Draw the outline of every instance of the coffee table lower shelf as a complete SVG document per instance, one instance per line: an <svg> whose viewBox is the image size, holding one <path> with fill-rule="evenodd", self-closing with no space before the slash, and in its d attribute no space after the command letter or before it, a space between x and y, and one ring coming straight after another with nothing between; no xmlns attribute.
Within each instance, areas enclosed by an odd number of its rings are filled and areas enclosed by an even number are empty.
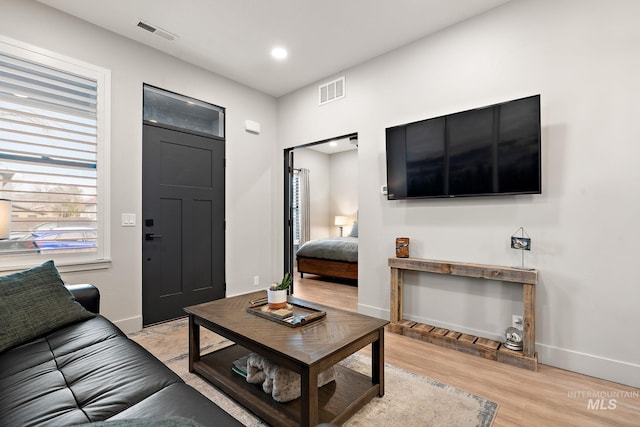
<svg viewBox="0 0 640 427"><path fill-rule="evenodd" d="M233 345L202 356L199 361L194 363L194 371L219 388L236 401L273 426L291 426L300 425L301 411L300 399L284 403L280 403L272 399L270 395L264 393L260 384L250 384L243 378L232 371L231 366L233 361L249 353L249 350L239 345ZM335 365L336 373L336 380L320 388L319 393L318 405L319 423L342 424L379 393L379 384L373 384L370 377L340 365Z"/></svg>

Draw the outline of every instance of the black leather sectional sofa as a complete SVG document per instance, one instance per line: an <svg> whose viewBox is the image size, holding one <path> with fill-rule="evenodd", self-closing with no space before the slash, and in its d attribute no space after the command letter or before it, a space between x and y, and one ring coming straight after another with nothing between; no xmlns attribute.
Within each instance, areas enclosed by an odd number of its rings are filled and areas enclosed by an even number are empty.
<svg viewBox="0 0 640 427"><path fill-rule="evenodd" d="M97 315L60 328L0 353L0 426L58 426L94 423L103 426L182 425L223 426L242 426L239 422L190 386L146 350L130 339L106 318ZM99 292L91 285L68 286L78 302L91 312L99 313Z"/></svg>

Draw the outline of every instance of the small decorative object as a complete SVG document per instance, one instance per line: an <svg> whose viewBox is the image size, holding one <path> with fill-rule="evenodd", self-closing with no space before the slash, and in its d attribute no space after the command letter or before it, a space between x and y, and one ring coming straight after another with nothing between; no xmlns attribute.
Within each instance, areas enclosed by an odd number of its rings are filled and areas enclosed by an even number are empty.
<svg viewBox="0 0 640 427"><path fill-rule="evenodd" d="M527 269L524 264L524 251L531 251L531 239L525 232L523 227L520 227L511 237L511 249L522 250L522 266L517 268ZM520 232L522 236L516 236Z"/></svg>
<svg viewBox="0 0 640 427"><path fill-rule="evenodd" d="M286 301L284 308L274 309L270 309L266 297L261 299L252 301L250 306L246 310L247 312L283 325L293 328L300 327L312 322L320 320L326 316L326 312L310 307L299 301Z"/></svg>
<svg viewBox="0 0 640 427"><path fill-rule="evenodd" d="M286 273L281 282L274 282L271 286L267 291L267 300L269 308L275 310L285 308L287 303L287 295L290 288L293 282L293 277L288 273Z"/></svg>
<svg viewBox="0 0 640 427"><path fill-rule="evenodd" d="M396 257L401 258L409 258L409 247L410 239L405 237L400 237L396 239Z"/></svg>
<svg viewBox="0 0 640 427"><path fill-rule="evenodd" d="M523 348L523 344L522 339L523 334L521 330L517 328L513 327L508 327L505 332L505 337L506 339L504 344L508 349L516 351L521 351Z"/></svg>

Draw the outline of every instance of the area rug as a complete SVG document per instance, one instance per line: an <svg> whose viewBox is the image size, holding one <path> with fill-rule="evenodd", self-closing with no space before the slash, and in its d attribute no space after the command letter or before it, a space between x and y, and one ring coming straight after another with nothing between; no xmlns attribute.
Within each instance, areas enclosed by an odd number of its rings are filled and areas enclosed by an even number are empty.
<svg viewBox="0 0 640 427"><path fill-rule="evenodd" d="M385 395L381 398L376 397L345 423L344 427L377 426L391 427L420 426L438 427L461 426L476 426L487 427L491 426L497 412L498 405L481 397L410 372L389 364L385 364ZM254 427L267 426L266 424L199 376L188 372L188 335L186 318L152 326L130 335L132 339L142 345L181 377L186 382L198 390L246 426ZM204 353L231 345L228 340L201 328L201 348ZM340 364L365 374L370 375L371 359L367 356L356 353L340 362Z"/></svg>

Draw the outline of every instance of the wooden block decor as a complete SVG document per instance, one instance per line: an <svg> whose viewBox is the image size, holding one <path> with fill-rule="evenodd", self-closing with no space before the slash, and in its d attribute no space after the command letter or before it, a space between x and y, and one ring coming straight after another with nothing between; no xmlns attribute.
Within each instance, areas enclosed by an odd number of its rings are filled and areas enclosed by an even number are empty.
<svg viewBox="0 0 640 427"><path fill-rule="evenodd" d="M428 337L430 331L434 328L433 326L419 323L417 323L412 326L407 328L406 327L402 334L415 339L423 340L423 337Z"/></svg>
<svg viewBox="0 0 640 427"><path fill-rule="evenodd" d="M485 338L478 338L476 341L476 345L481 346L487 349L492 350L497 350L500 345L500 342L492 340Z"/></svg>
<svg viewBox="0 0 640 427"><path fill-rule="evenodd" d="M427 333L433 330L435 327L431 325L421 323L417 323L413 326L412 326L414 330L418 330L422 332L423 333Z"/></svg>
<svg viewBox="0 0 640 427"><path fill-rule="evenodd" d="M398 323L404 327L411 328L418 324L415 322L408 320L402 320L399 322Z"/></svg>
<svg viewBox="0 0 640 427"><path fill-rule="evenodd" d="M459 338L462 334L458 332L454 331L449 331L445 336L445 338L453 340L458 340Z"/></svg>
<svg viewBox="0 0 640 427"><path fill-rule="evenodd" d="M538 358L536 353L531 357L525 355L520 351L514 351L507 348L501 345L497 353L497 361L533 371L537 371Z"/></svg>
<svg viewBox="0 0 640 427"><path fill-rule="evenodd" d="M434 328L431 332L433 335L441 337L445 336L449 331L449 330L442 328Z"/></svg>
<svg viewBox="0 0 640 427"><path fill-rule="evenodd" d="M477 337L472 335L466 334L461 334L461 336L457 339L461 342L464 342L468 344L472 344L479 338Z"/></svg>
<svg viewBox="0 0 640 427"><path fill-rule="evenodd" d="M414 322L406 320L401 320L400 322L394 323L390 323L388 327L389 331L397 334L404 335L404 331L416 325L416 322Z"/></svg>

